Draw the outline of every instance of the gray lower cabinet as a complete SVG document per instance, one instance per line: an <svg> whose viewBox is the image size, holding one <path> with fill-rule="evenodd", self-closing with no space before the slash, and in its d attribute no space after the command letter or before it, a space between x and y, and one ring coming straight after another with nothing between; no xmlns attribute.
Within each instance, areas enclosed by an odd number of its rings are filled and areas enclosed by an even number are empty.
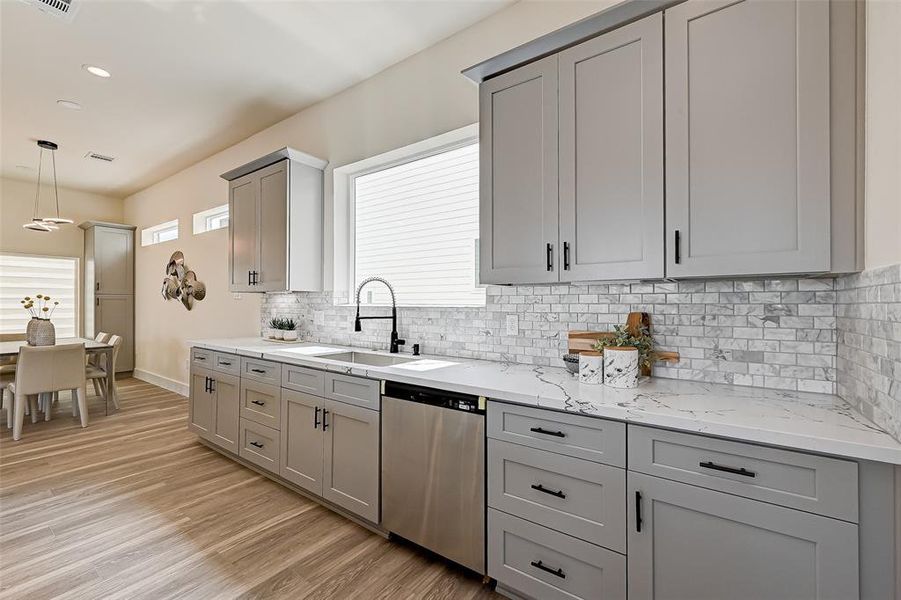
<svg viewBox="0 0 901 600"><path fill-rule="evenodd" d="M630 600L670 599L715 600L802 600L853 600L858 598L858 527L854 524L659 478L630 472L628 476L629 502L629 536L628 583Z"/></svg>
<svg viewBox="0 0 901 600"><path fill-rule="evenodd" d="M208 441L235 454L239 452L239 409L240 379L236 376L219 373L207 368L194 365L191 370L189 406L189 429Z"/></svg>
<svg viewBox="0 0 901 600"><path fill-rule="evenodd" d="M283 423L280 435L281 462L279 470L281 477L302 488L318 496L322 495L323 454L324 450L321 428L324 399L304 393L291 390L282 389L282 413Z"/></svg>
<svg viewBox="0 0 901 600"><path fill-rule="evenodd" d="M95 333L104 332L120 336L122 340L116 361L116 373L134 370L134 295L97 295L94 302L94 325Z"/></svg>
<svg viewBox="0 0 901 600"><path fill-rule="evenodd" d="M372 522L379 522L380 474L380 412L330 400L325 400L322 427L324 431L323 480L322 497Z"/></svg>
<svg viewBox="0 0 901 600"><path fill-rule="evenodd" d="M212 371L204 367L192 366L190 374L189 419L188 429L204 439L210 440L213 420L213 409L214 399L209 390L209 382Z"/></svg>

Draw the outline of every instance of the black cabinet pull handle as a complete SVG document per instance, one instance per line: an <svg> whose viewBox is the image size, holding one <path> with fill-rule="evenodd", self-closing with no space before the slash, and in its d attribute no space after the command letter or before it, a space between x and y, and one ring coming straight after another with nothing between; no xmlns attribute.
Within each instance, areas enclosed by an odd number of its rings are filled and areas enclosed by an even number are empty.
<svg viewBox="0 0 901 600"><path fill-rule="evenodd" d="M708 461L706 462L700 462L698 466L707 469L719 471L753 478L756 477L756 473L744 468L738 468L721 465Z"/></svg>
<svg viewBox="0 0 901 600"><path fill-rule="evenodd" d="M558 491L552 490L544 487L540 484L532 484L531 487L532 489L563 499L567 498L565 494L562 490Z"/></svg>
<svg viewBox="0 0 901 600"><path fill-rule="evenodd" d="M675 264L681 264L681 235L680 230L675 230L674 241L675 248L674 249L674 260Z"/></svg>
<svg viewBox="0 0 901 600"><path fill-rule="evenodd" d="M547 262L546 269L549 272L553 270L553 247L551 243L546 243L546 258Z"/></svg>
<svg viewBox="0 0 901 600"><path fill-rule="evenodd" d="M540 560L536 561L532 561L530 564L534 567L554 575L561 578L565 579L566 575L562 569L563 568L553 569L543 564L544 563Z"/></svg>
<svg viewBox="0 0 901 600"><path fill-rule="evenodd" d="M259 283L258 280L258 272L256 271L252 271L252 282L251 280L252 285L256 285Z"/></svg>
<svg viewBox="0 0 901 600"><path fill-rule="evenodd" d="M205 377L204 391L208 393L210 390L210 379L209 377Z"/></svg>
<svg viewBox="0 0 901 600"><path fill-rule="evenodd" d="M205 361L207 359L203 356L197 355L195 356L195 360L201 361Z"/></svg>
<svg viewBox="0 0 901 600"><path fill-rule="evenodd" d="M322 431L326 431L328 427L327 416L330 412L326 409L322 409Z"/></svg>
<svg viewBox="0 0 901 600"><path fill-rule="evenodd" d="M570 251L570 246L569 242L564 242L563 248L564 256L564 267L563 265L564 270L570 270L570 257L569 259Z"/></svg>
<svg viewBox="0 0 901 600"><path fill-rule="evenodd" d="M252 285L252 273L249 269L248 274L248 281L247 286Z"/></svg>
<svg viewBox="0 0 901 600"><path fill-rule="evenodd" d="M215 386L216 380L212 378L210 378L210 390L209 388L210 393L216 392L215 391Z"/></svg>
<svg viewBox="0 0 901 600"><path fill-rule="evenodd" d="M321 409L317 406L314 411L314 429L317 429L320 424L319 417L319 413Z"/></svg>
<svg viewBox="0 0 901 600"><path fill-rule="evenodd" d="M252 400L251 403L260 406L264 406L265 404L265 402L260 401L256 400Z"/></svg>
<svg viewBox="0 0 901 600"><path fill-rule="evenodd" d="M231 366L232 362L220 361L220 364L226 366Z"/></svg>
<svg viewBox="0 0 901 600"><path fill-rule="evenodd" d="M267 372L264 370L253 368L250 370L255 373L261 374L265 374Z"/></svg>
<svg viewBox="0 0 901 600"><path fill-rule="evenodd" d="M99 291L100 291L101 287L101 285L100 281L97 281L96 284L96 290Z"/></svg>
<svg viewBox="0 0 901 600"><path fill-rule="evenodd" d="M640 491L635 491L635 503L636 525L636 531L640 533L642 529L643 520L642 517L642 495Z"/></svg>
<svg viewBox="0 0 901 600"><path fill-rule="evenodd" d="M253 441L254 442L250 442L250 445L255 447L258 448L263 448L265 444L261 444L257 442Z"/></svg>
<svg viewBox="0 0 901 600"><path fill-rule="evenodd" d="M531 432L563 438L567 435L561 431L552 431L544 429L541 427L533 427L529 429Z"/></svg>

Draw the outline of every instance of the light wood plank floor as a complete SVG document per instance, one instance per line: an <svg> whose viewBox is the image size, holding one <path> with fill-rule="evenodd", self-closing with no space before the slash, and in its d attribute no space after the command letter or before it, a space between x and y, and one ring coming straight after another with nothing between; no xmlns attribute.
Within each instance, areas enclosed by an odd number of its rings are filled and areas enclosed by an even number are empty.
<svg viewBox="0 0 901 600"><path fill-rule="evenodd" d="M22 439L14 443L4 421L0 441L0 598L59 599L268 598L317 599L328 598L431 598L476 599L499 598L473 575L412 547L390 542L202 446L186 429L187 401L182 397L133 378L120 382L122 410L106 418L100 399L89 395L91 424L83 430L71 416L67 399L50 423L31 424L27 417Z"/></svg>

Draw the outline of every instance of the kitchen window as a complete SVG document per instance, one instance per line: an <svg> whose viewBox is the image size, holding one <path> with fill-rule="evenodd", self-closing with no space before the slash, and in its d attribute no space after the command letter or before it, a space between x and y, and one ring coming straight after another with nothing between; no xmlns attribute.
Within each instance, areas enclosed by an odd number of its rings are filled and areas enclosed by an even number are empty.
<svg viewBox="0 0 901 600"><path fill-rule="evenodd" d="M372 276L382 276L394 285L398 306L485 306L485 290L478 285L479 204L479 152L476 127L469 127L348 167L355 170L347 179L351 236L349 258L350 268L349 289L353 291L363 279ZM364 289L363 304L390 305L390 295L379 285Z"/></svg>
<svg viewBox="0 0 901 600"><path fill-rule="evenodd" d="M228 204L225 204L193 214L193 232L195 235L228 227L229 223L229 215Z"/></svg>
<svg viewBox="0 0 901 600"><path fill-rule="evenodd" d="M142 229L141 234L141 242L142 246L146 246L153 245L168 241L177 240L179 237L179 221L176 219L160 224Z"/></svg>
<svg viewBox="0 0 901 600"><path fill-rule="evenodd" d="M30 316L20 302L26 295L34 299L38 294L50 296L50 305L58 301L52 316L57 338L76 337L78 330L78 281L79 267L77 258L13 254L0 254L0 334L17 334L24 333Z"/></svg>

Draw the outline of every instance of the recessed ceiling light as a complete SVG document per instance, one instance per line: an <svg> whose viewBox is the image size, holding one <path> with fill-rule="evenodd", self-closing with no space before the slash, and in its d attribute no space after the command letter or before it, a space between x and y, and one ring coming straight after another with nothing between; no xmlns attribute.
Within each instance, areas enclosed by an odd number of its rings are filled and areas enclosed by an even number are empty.
<svg viewBox="0 0 901 600"><path fill-rule="evenodd" d="M92 65L85 64L81 67L90 73L98 77L105 78L111 77L110 72L100 67Z"/></svg>
<svg viewBox="0 0 901 600"><path fill-rule="evenodd" d="M74 110L82 110L82 105L77 102L69 100L61 99L57 100L57 104L62 107L67 109Z"/></svg>

